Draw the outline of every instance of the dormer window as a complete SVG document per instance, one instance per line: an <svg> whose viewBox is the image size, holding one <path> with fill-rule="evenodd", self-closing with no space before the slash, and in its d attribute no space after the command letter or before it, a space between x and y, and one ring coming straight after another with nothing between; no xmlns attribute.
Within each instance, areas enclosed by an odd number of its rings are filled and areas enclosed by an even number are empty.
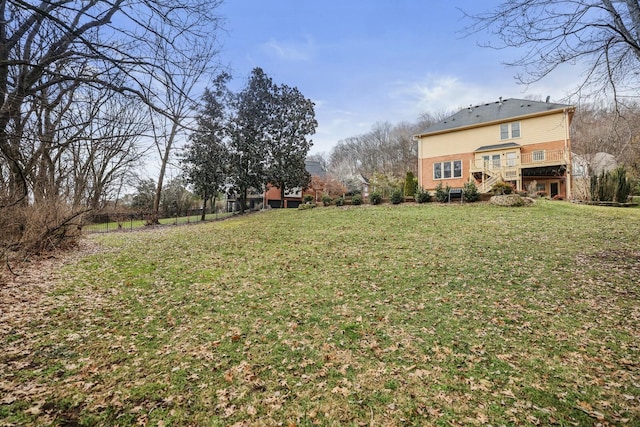
<svg viewBox="0 0 640 427"><path fill-rule="evenodd" d="M505 123L500 125L500 140L504 140L512 138L520 138L520 122L513 122L511 123Z"/></svg>

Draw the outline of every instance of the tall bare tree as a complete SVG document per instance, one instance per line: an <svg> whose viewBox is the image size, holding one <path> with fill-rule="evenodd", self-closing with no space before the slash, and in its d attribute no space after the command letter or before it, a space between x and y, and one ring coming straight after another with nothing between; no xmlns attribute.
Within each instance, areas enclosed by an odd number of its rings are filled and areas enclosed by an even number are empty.
<svg viewBox="0 0 640 427"><path fill-rule="evenodd" d="M181 47L181 54L178 58L167 45L163 43L162 37L158 34L155 49L154 63L162 67L164 73L152 76L148 83L150 98L154 100L150 107L154 143L160 163L153 208L156 222L160 205L164 179L167 169L170 164L174 147L178 140L186 141L186 131L193 130L196 112L196 99L198 90L202 80L217 69L211 60L216 56L216 52L210 40L191 40Z"/></svg>
<svg viewBox="0 0 640 427"><path fill-rule="evenodd" d="M517 60L507 63L522 70L517 77L524 83L535 82L545 77L563 64L583 64L585 73L577 91L591 93L610 93L620 102L628 95L636 96L638 88L637 72L640 65L640 3L633 0L509 0L503 2L493 10L484 13L468 15L472 22L466 31L473 33L488 31L498 37L498 44L486 43L490 47L499 48L512 47L524 52Z"/></svg>

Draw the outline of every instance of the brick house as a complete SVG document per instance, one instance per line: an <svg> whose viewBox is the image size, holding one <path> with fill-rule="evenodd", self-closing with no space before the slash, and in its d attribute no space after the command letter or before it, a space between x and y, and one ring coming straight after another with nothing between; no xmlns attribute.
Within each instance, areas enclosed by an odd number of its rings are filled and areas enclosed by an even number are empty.
<svg viewBox="0 0 640 427"><path fill-rule="evenodd" d="M569 130L575 107L563 104L528 100L500 98L497 102L468 107L430 127L414 137L418 142L418 182L424 189L433 191L439 183L460 189L467 181L474 180L481 192L488 192L493 184L501 180L510 183L518 190L531 189L545 193L551 197L558 195L571 199L571 150Z"/></svg>
<svg viewBox="0 0 640 427"><path fill-rule="evenodd" d="M268 184L263 196L264 198L264 207L268 206L274 208L297 208L302 202L305 195L310 195L316 198L317 196L317 191L312 188L304 188L306 189L296 188L285 193L284 201L281 200L281 193L279 188ZM305 170L309 173L311 177L316 176L324 177L326 172L319 161L305 160Z"/></svg>

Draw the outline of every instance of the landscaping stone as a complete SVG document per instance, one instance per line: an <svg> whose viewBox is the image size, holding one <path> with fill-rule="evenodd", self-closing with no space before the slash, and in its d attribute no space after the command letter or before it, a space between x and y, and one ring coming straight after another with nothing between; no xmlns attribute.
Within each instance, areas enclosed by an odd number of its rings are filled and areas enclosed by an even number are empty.
<svg viewBox="0 0 640 427"><path fill-rule="evenodd" d="M528 197L523 197L517 194L510 194L508 195L499 195L491 197L489 201L491 204L501 206L511 207L528 206L534 203L534 200Z"/></svg>

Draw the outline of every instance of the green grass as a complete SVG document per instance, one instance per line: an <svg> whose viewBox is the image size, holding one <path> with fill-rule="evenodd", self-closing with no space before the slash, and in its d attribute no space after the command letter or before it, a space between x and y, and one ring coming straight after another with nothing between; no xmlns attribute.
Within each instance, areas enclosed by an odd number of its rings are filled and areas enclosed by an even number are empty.
<svg viewBox="0 0 640 427"><path fill-rule="evenodd" d="M90 236L105 249L66 267L49 295L40 304L42 317L12 318L1 333L8 351L0 360L0 424L45 424L260 425L595 425L638 425L640 421L640 246L640 209L620 209L542 201L529 208L498 208L485 204L370 206L271 211L196 226Z"/></svg>

